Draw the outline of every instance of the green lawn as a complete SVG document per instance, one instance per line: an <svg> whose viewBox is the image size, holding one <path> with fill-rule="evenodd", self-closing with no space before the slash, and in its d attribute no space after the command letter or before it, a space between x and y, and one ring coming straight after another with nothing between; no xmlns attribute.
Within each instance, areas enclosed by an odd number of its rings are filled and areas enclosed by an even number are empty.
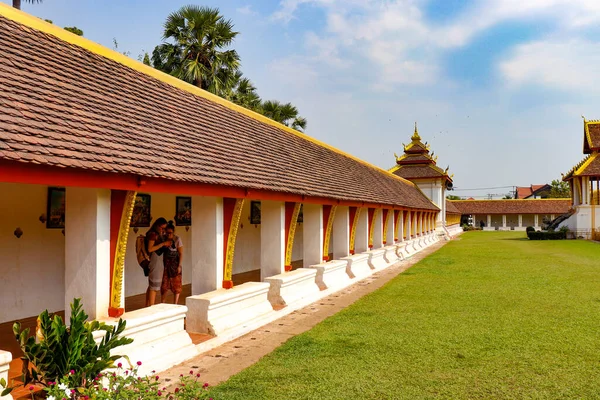
<svg viewBox="0 0 600 400"><path fill-rule="evenodd" d="M468 232L400 275L384 287L301 335L293 338L261 361L210 391L215 399L422 399L431 398L458 399L515 399L600 398L600 244L581 241L528 241L523 233Z"/></svg>

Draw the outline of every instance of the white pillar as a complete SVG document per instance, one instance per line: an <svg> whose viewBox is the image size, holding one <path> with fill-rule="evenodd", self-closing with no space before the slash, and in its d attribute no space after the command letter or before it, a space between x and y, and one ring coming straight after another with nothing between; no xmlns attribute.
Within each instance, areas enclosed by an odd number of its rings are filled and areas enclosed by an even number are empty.
<svg viewBox="0 0 600 400"><path fill-rule="evenodd" d="M477 219L477 217L474 213L472 216L472 222L474 227L478 226Z"/></svg>
<svg viewBox="0 0 600 400"><path fill-rule="evenodd" d="M487 217L487 227L491 227L491 215L488 214Z"/></svg>
<svg viewBox="0 0 600 400"><path fill-rule="evenodd" d="M323 242L324 238L323 215L323 206L316 204L303 204L303 216L304 220L303 225L303 265L305 268L316 264L320 264L323 260Z"/></svg>
<svg viewBox="0 0 600 400"><path fill-rule="evenodd" d="M405 218L407 222L406 229L407 229L406 236L406 240L408 240L412 239L412 212L410 211L406 211L404 215L404 219Z"/></svg>
<svg viewBox="0 0 600 400"><path fill-rule="evenodd" d="M535 214L534 217L534 227L537 228L539 224L539 218L538 214Z"/></svg>
<svg viewBox="0 0 600 400"><path fill-rule="evenodd" d="M504 225L502 225L505 229L506 225L507 219L506 215L502 215L502 224Z"/></svg>
<svg viewBox="0 0 600 400"><path fill-rule="evenodd" d="M391 245L395 243L394 237L395 231L395 214L394 210L388 210L387 217L388 218L386 234L386 245Z"/></svg>
<svg viewBox="0 0 600 400"><path fill-rule="evenodd" d="M285 202L263 201L261 203L261 278L264 282L265 278L280 274L285 272Z"/></svg>
<svg viewBox="0 0 600 400"><path fill-rule="evenodd" d="M383 209L375 209L374 212L374 219L372 228L373 230L373 249L378 249L383 247Z"/></svg>
<svg viewBox="0 0 600 400"><path fill-rule="evenodd" d="M66 189L65 225L65 318L68 322L70 315L70 305L74 298L81 298L83 307L90 319L95 319L108 316L110 301L110 206L111 190L103 189L74 188L70 187ZM122 301L124 305L124 283L123 281Z"/></svg>
<svg viewBox="0 0 600 400"><path fill-rule="evenodd" d="M521 228L522 226L522 214L519 214L518 217L518 227Z"/></svg>
<svg viewBox="0 0 600 400"><path fill-rule="evenodd" d="M355 253L360 253L369 250L368 246L369 240L368 217L368 208L363 208L361 212L357 223L355 235Z"/></svg>
<svg viewBox="0 0 600 400"><path fill-rule="evenodd" d="M192 201L192 223L190 244L191 248L192 288L192 295L198 295L221 288L223 279L224 265L224 254L223 197L207 197L193 196Z"/></svg>
<svg viewBox="0 0 600 400"><path fill-rule="evenodd" d="M555 218L555 215L553 214L550 215L550 219L552 222Z"/></svg>
<svg viewBox="0 0 600 400"><path fill-rule="evenodd" d="M349 215L349 207L345 206L338 206L335 215L333 223L333 259L339 259L349 255L349 242L350 238Z"/></svg>

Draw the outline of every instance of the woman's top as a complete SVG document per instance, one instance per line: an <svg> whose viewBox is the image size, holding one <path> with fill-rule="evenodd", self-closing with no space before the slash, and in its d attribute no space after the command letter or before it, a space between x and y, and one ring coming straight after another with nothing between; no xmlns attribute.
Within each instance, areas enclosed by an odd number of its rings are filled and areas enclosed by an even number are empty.
<svg viewBox="0 0 600 400"><path fill-rule="evenodd" d="M178 270L180 258L178 248L182 247L183 245L181 240L179 236L174 236L171 246L165 248L163 255L166 275L170 278L176 277L178 274Z"/></svg>

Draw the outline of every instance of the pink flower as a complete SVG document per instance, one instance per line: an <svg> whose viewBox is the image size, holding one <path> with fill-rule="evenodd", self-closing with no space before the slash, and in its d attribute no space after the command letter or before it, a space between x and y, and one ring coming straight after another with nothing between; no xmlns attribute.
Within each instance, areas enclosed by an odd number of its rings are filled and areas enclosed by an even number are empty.
<svg viewBox="0 0 600 400"><path fill-rule="evenodd" d="M183 377L185 375L181 374L180 373L180 377Z"/></svg>
<svg viewBox="0 0 600 400"><path fill-rule="evenodd" d="M122 367L122 363L119 362L117 365L119 369L120 368Z"/></svg>
<svg viewBox="0 0 600 400"><path fill-rule="evenodd" d="M34 386L32 384L30 387L29 385L29 390L32 391L34 390Z"/></svg>
<svg viewBox="0 0 600 400"><path fill-rule="evenodd" d="M179 392L179 388L175 388L174 392L177 393Z"/></svg>
<svg viewBox="0 0 600 400"><path fill-rule="evenodd" d="M197 377L199 378L200 377L200 373L197 373L196 376Z"/></svg>
<svg viewBox="0 0 600 400"><path fill-rule="evenodd" d="M157 375L155 378L156 382L157 381L159 380L159 376Z"/></svg>
<svg viewBox="0 0 600 400"><path fill-rule="evenodd" d="M75 371L74 370L70 370L70 374L73 375L75 374Z"/></svg>
<svg viewBox="0 0 600 400"><path fill-rule="evenodd" d="M162 392L159 390L157 394L160 396L162 395Z"/></svg>
<svg viewBox="0 0 600 400"><path fill-rule="evenodd" d="M193 375L194 371L192 370L190 370L189 373L191 375Z"/></svg>
<svg viewBox="0 0 600 400"><path fill-rule="evenodd" d="M140 366L142 365L142 362L141 361L137 361L137 365Z"/></svg>
<svg viewBox="0 0 600 400"><path fill-rule="evenodd" d="M203 388L207 388L209 385L206 381L203 386Z"/></svg>

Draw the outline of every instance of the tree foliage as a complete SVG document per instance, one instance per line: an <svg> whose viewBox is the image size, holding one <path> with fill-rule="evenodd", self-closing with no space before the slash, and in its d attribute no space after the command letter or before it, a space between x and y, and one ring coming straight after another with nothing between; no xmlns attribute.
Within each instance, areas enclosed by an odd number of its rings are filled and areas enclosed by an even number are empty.
<svg viewBox="0 0 600 400"><path fill-rule="evenodd" d="M22 0L12 0L12 6L15 8L20 10L21 8L21 6ZM36 3L40 3L43 1L41 0L23 0L27 3L35 4Z"/></svg>
<svg viewBox="0 0 600 400"><path fill-rule="evenodd" d="M571 198L571 191L568 183L561 180L552 180L551 185L550 194L549 192L548 198Z"/></svg>
<svg viewBox="0 0 600 400"><path fill-rule="evenodd" d="M266 116L289 127L303 131L307 124L306 119L300 116L296 107L289 103L282 103L276 100L263 101L250 79L244 76L240 69L241 64L239 54L231 47L239 32L234 31L233 21L224 18L217 8L202 7L190 5L170 14L164 24L163 43L155 47L151 55L145 54L142 61L146 64L201 88L241 106Z"/></svg>
<svg viewBox="0 0 600 400"><path fill-rule="evenodd" d="M83 36L84 32L80 29L76 27L72 26L74 27L64 27L64 29L74 34L79 36Z"/></svg>
<svg viewBox="0 0 600 400"><path fill-rule="evenodd" d="M461 200L463 199L459 196L455 195L448 195L445 197L449 200Z"/></svg>

